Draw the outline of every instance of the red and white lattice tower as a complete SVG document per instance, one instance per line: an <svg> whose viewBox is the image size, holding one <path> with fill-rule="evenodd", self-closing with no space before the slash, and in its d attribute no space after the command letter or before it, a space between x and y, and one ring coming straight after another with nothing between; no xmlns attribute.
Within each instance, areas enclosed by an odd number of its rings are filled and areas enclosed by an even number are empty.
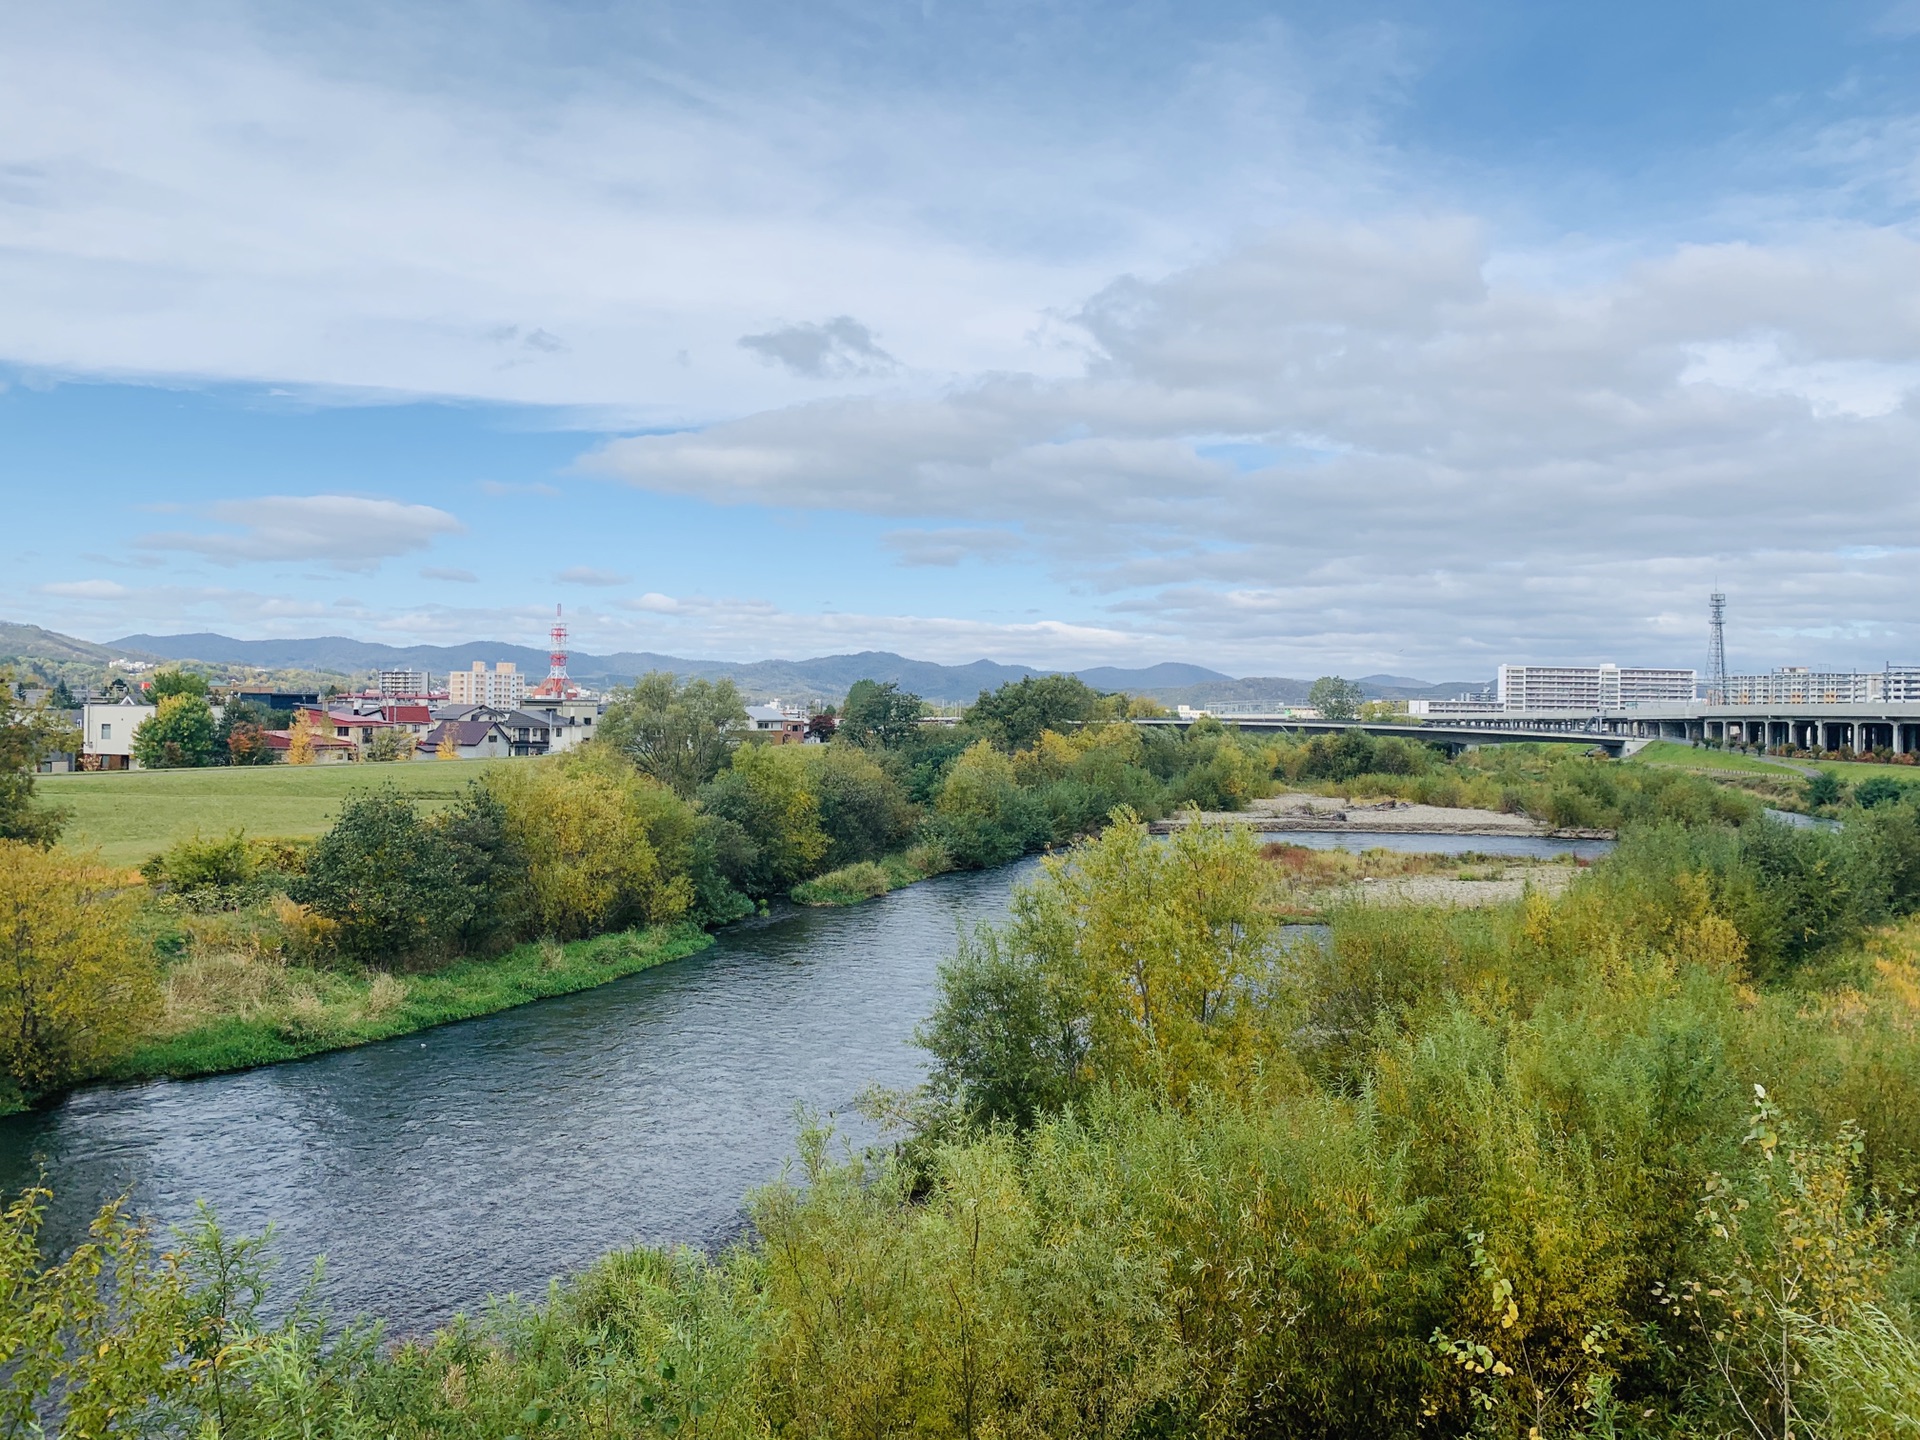
<svg viewBox="0 0 1920 1440"><path fill-rule="evenodd" d="M562 616L562 608L557 605L555 621L549 633L550 643L550 666L548 676L532 693L536 698L569 699L579 693L568 674L568 631Z"/></svg>

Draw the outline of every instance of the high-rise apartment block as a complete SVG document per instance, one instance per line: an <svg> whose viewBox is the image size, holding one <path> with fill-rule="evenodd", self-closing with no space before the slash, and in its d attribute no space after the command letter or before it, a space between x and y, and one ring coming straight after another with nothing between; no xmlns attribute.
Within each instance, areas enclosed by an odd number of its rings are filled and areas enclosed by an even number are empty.
<svg viewBox="0 0 1920 1440"><path fill-rule="evenodd" d="M376 673L376 684L379 695L384 698L413 697L427 696L430 692L430 675L426 672L409 668L380 669Z"/></svg>
<svg viewBox="0 0 1920 1440"><path fill-rule="evenodd" d="M1644 704L1689 702L1696 696L1697 672L1691 669L1665 669L1605 664L1594 666L1503 665L1499 667L1497 685L1498 708L1508 711L1560 710L1594 712Z"/></svg>
<svg viewBox="0 0 1920 1440"><path fill-rule="evenodd" d="M449 674L448 699L450 705L484 705L509 709L520 707L526 695L526 677L518 671L512 662L500 662L490 671L482 661L474 661L469 671L454 670Z"/></svg>

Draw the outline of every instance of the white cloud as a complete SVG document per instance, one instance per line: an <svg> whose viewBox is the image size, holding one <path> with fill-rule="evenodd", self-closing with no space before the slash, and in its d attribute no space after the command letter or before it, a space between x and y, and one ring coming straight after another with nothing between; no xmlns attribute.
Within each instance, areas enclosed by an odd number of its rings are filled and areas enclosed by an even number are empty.
<svg viewBox="0 0 1920 1440"><path fill-rule="evenodd" d="M221 564L266 561L323 560L344 571L372 571L382 559L427 548L437 536L464 529L453 515L430 506L342 495L303 496L275 496L220 502L208 507L207 514L213 521L238 528L236 532L168 532L145 535L135 542L146 549L199 553Z"/></svg>
<svg viewBox="0 0 1920 1440"><path fill-rule="evenodd" d="M559 572L555 578L564 583L595 587L615 587L630 583L633 577L628 574L586 566L573 566Z"/></svg>
<svg viewBox="0 0 1920 1440"><path fill-rule="evenodd" d="M469 584L479 583L479 576L470 570L450 567L430 567L422 567L418 572L421 578L438 581Z"/></svg>
<svg viewBox="0 0 1920 1440"><path fill-rule="evenodd" d="M131 593L126 586L109 580L91 579L82 581L64 582L54 582L35 587L40 593L52 596L80 599L115 599L123 597Z"/></svg>

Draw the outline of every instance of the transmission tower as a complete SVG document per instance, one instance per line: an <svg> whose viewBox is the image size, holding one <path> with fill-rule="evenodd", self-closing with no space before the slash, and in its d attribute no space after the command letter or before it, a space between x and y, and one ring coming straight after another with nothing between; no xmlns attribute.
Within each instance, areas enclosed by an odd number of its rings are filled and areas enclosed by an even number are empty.
<svg viewBox="0 0 1920 1440"><path fill-rule="evenodd" d="M1708 660L1707 697L1709 704L1725 704L1728 690L1724 638L1725 593L1716 590L1710 594L1710 647Z"/></svg>

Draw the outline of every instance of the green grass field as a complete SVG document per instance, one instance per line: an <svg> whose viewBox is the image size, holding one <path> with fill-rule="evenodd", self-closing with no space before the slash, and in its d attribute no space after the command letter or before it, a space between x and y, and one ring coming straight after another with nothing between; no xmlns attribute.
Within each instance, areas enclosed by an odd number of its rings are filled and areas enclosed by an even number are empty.
<svg viewBox="0 0 1920 1440"><path fill-rule="evenodd" d="M1875 775L1887 776L1904 785L1920 786L1920 767L1854 762L1843 762L1795 759L1788 763L1772 762L1741 754L1687 746L1679 743L1661 741L1649 745L1632 756L1634 761L1677 766L1702 771L1731 770L1793 778L1806 769L1818 769L1832 774L1851 785Z"/></svg>
<svg viewBox="0 0 1920 1440"><path fill-rule="evenodd" d="M135 866L179 840L196 834L223 835L239 828L254 837L310 837L325 831L346 795L390 783L430 811L444 805L466 783L484 773L488 762L421 761L401 764L249 767L36 776L38 797L72 811L62 842L75 848L98 847L106 862Z"/></svg>
<svg viewBox="0 0 1920 1440"><path fill-rule="evenodd" d="M1648 763L1673 765L1694 769L1715 770L1734 770L1775 775L1790 776L1797 772L1784 765L1737 753L1692 747L1675 742L1656 741L1636 753L1632 760ZM1889 767L1856 767L1847 768L1885 769Z"/></svg>

